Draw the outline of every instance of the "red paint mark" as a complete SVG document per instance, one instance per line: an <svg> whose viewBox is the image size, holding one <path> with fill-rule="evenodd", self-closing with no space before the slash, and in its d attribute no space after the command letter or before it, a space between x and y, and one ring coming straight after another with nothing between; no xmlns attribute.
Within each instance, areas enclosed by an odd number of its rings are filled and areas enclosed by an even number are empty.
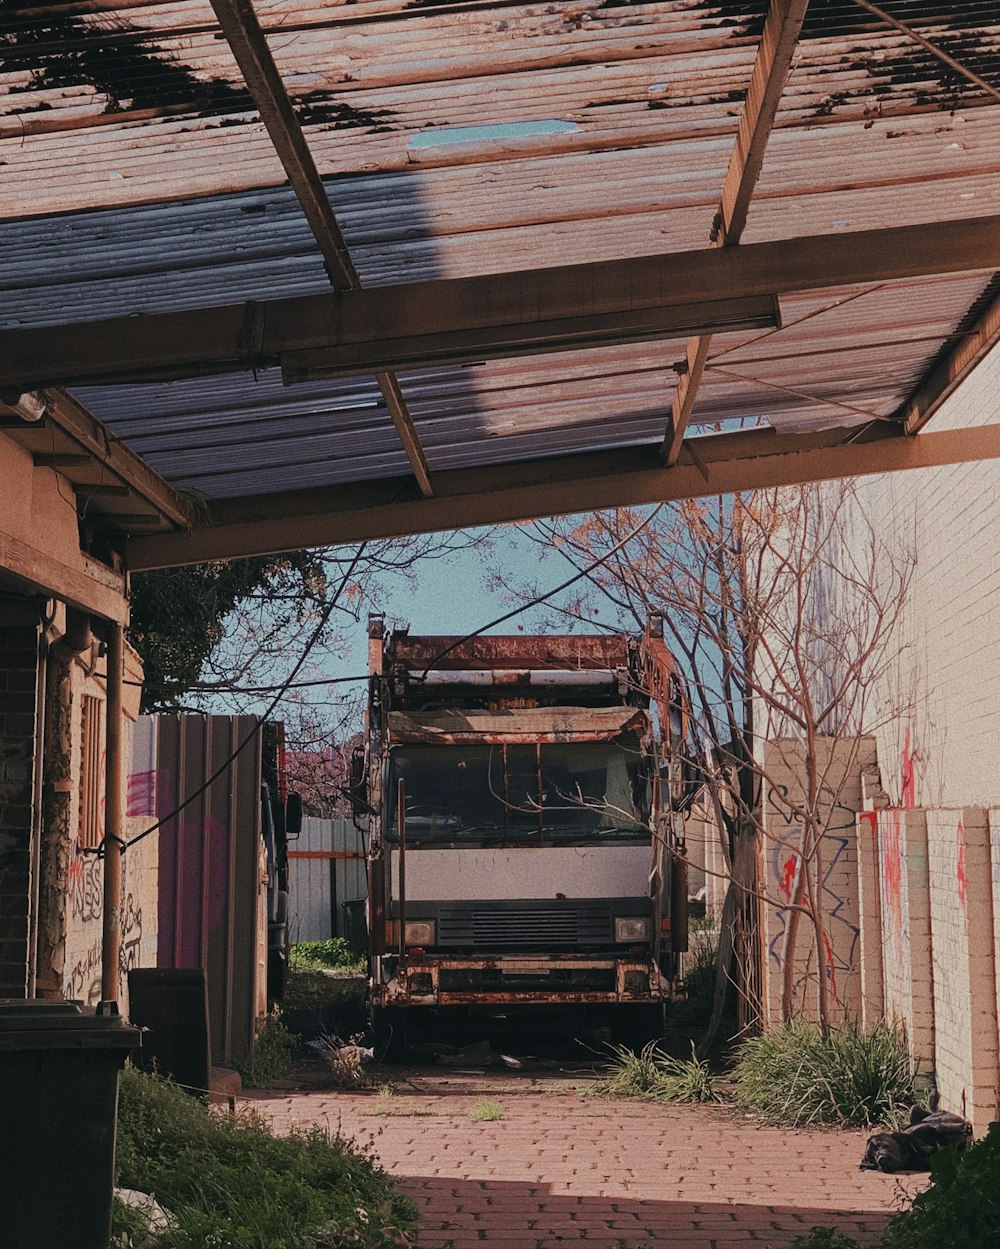
<svg viewBox="0 0 1000 1249"><path fill-rule="evenodd" d="M860 819L869 825L870 831L873 836L877 833L877 812L873 811L863 811L858 813Z"/></svg>
<svg viewBox="0 0 1000 1249"><path fill-rule="evenodd" d="M790 901L796 870L796 855L790 855L784 862L782 870L782 874L778 882L780 890L786 901Z"/></svg>
<svg viewBox="0 0 1000 1249"><path fill-rule="evenodd" d="M903 808L911 808L916 805L915 796L915 776L914 759L911 750L911 737L910 728L907 726L901 758L902 786L902 795L901 804Z"/></svg>
<svg viewBox="0 0 1000 1249"><path fill-rule="evenodd" d="M967 891L967 881L965 857L966 841L963 821L959 820L957 829L958 851L956 874L959 899L964 912L966 911Z"/></svg>
<svg viewBox="0 0 1000 1249"><path fill-rule="evenodd" d="M887 821L883 862L883 877L886 896L896 929L902 931L902 904L901 899L902 865L900 815L898 810L886 811Z"/></svg>

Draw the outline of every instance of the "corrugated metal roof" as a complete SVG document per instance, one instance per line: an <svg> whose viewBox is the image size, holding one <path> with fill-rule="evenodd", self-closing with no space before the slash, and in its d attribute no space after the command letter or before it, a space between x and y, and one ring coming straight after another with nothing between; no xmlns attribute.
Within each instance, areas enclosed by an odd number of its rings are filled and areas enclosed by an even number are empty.
<svg viewBox="0 0 1000 1249"><path fill-rule="evenodd" d="M685 251L708 246L768 7L764 0L553 0L544 4L359 0L258 0L255 8L364 287ZM210 3L84 0L41 7L11 0L0 7L1 328L35 327L322 292L330 288L323 261ZM815 0L808 9L741 242L748 243L984 216L1000 202L1000 102L911 38L849 0ZM407 475L409 462L374 378L282 385L276 371L148 384L78 388L75 395L169 481L211 500ZM782 297L783 329L715 335L691 426L705 432L743 418L807 428L894 414L962 328L993 275L986 271ZM686 341L676 340L412 372L401 377L403 393L432 472L661 442ZM993 0L884 0L891 14L1000 90L1000 12Z"/></svg>

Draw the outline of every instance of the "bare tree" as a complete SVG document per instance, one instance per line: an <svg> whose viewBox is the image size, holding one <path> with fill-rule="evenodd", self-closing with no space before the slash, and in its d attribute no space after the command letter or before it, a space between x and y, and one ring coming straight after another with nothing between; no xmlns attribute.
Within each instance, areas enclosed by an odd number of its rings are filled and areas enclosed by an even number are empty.
<svg viewBox="0 0 1000 1249"><path fill-rule="evenodd" d="M658 510L647 527L588 576L588 590L558 608L571 618L606 618L611 603L613 624L642 628L651 613L662 615L668 640L686 678L694 715L692 765L700 770L720 837L727 887L721 918L717 990L709 1041L720 1023L727 981L736 981L741 1027L758 1023L761 985L759 911L762 900L783 912L781 1012L786 1020L794 1014L803 921L814 951L815 1014L825 1028L832 1022L823 891L824 833L844 782L843 758L879 713L873 702L879 679L893 659L894 629L906 597L914 557L891 548L869 522L849 482L679 503ZM591 564L637 525L638 513L623 510L536 527L537 536L579 567ZM800 827L788 897L766 896L757 866L767 834L764 821L764 794ZM772 783L762 746L765 739L792 740L801 783L794 788Z"/></svg>
<svg viewBox="0 0 1000 1249"><path fill-rule="evenodd" d="M394 582L416 589L428 562L489 543L489 534L461 532L367 542L359 559L356 550L334 548L170 570L137 577L131 637L142 655L146 671L144 710L186 710L260 715L280 692L274 717L285 722L287 746L297 781L307 790L311 814L335 815L344 811L339 789L344 781L340 752L361 725L366 677L364 667L348 679L332 680L331 667L349 654L349 636L370 611L381 609ZM283 685L308 646L310 655L287 690Z"/></svg>

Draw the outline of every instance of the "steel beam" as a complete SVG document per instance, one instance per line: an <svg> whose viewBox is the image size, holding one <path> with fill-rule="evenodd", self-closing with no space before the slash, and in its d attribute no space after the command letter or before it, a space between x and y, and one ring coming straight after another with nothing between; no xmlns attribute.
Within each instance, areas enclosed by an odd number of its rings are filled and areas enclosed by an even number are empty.
<svg viewBox="0 0 1000 1249"><path fill-rule="evenodd" d="M405 367L600 346L749 324L768 324L775 295L952 273L987 272L1000 268L1000 216L968 219L579 264L546 269L396 285L365 290L0 332L0 386L24 390L47 384L175 378L282 365L290 378L361 374Z"/></svg>
<svg viewBox="0 0 1000 1249"><path fill-rule="evenodd" d="M212 5L230 47L293 190L322 253L330 279L336 290L359 290L362 285L299 122L250 0L212 0ZM378 372L376 380L423 495L433 494L428 463L398 381L391 373Z"/></svg>
<svg viewBox="0 0 1000 1249"><path fill-rule="evenodd" d="M772 0L765 23L725 180L714 230L714 242L722 247L737 246L744 230L754 187L759 177L768 141L810 0ZM661 457L667 465L675 464L692 413L711 344L711 336L703 335L692 339L688 344L684 370L679 373Z"/></svg>
<svg viewBox="0 0 1000 1249"><path fill-rule="evenodd" d="M210 525L184 533L135 537L127 542L126 565L137 570L457 528L523 521L545 516L645 504L747 490L1000 457L1000 425L906 436L900 427L879 421L863 432L845 436L842 430L795 436L764 429L694 439L686 443L677 467L662 467L656 447L590 453L511 465L492 465L438 474L434 498L417 498L411 479L394 479L217 502Z"/></svg>

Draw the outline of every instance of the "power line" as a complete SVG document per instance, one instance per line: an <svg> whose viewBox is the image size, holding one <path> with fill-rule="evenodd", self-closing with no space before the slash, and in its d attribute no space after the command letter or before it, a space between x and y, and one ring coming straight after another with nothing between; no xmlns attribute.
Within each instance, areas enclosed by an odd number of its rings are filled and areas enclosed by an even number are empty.
<svg viewBox="0 0 1000 1249"><path fill-rule="evenodd" d="M277 706L306 661L313 647L319 639L339 598L366 548L368 542L362 542L358 548L349 566L345 572L334 594L324 609L315 629L309 638L287 680L280 688L252 730L223 763L196 789L170 812L141 833L127 841L123 849L127 849L159 829L166 823L174 818L204 792L231 767L234 761L260 732L264 723Z"/></svg>

